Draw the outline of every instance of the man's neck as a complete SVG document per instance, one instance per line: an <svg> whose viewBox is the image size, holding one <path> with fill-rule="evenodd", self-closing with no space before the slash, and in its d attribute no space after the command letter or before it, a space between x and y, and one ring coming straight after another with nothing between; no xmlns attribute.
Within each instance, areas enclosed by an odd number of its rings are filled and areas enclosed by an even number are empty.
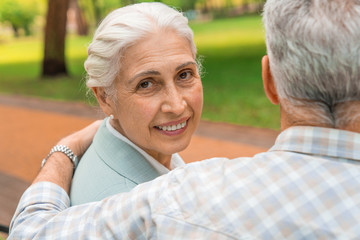
<svg viewBox="0 0 360 240"><path fill-rule="evenodd" d="M320 127L331 128L350 131L360 133L360 101L351 101L343 103L337 105L333 123L329 125L328 121L324 121L325 117L320 114L317 109L301 107L301 108L296 107L296 108L287 107L286 110L280 103L281 113L281 131L282 131L293 126L307 126Z"/></svg>

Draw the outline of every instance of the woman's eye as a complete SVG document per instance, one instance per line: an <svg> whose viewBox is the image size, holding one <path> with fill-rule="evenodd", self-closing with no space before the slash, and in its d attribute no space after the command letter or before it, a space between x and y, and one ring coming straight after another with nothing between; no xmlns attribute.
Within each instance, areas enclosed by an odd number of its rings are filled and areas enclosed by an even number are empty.
<svg viewBox="0 0 360 240"><path fill-rule="evenodd" d="M185 71L181 73L180 72L179 77L180 79L184 80L188 79L192 75L190 71Z"/></svg>
<svg viewBox="0 0 360 240"><path fill-rule="evenodd" d="M152 84L152 83L148 81L144 81L146 82L143 82L139 84L139 88L143 88L144 89L149 88Z"/></svg>

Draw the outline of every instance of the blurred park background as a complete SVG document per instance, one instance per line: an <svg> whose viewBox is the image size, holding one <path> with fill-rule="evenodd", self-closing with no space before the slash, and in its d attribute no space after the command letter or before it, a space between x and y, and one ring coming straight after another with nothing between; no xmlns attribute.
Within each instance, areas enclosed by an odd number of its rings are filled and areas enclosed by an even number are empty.
<svg viewBox="0 0 360 240"><path fill-rule="evenodd" d="M279 108L272 105L267 99L263 90L261 76L261 59L266 52L261 16L264 0L163 0L161 1L182 11L188 18L194 33L199 55L202 59L204 70L202 78L204 89L204 105L202 119L214 122L225 122L230 124L212 124L210 131L217 135L224 131L227 138L214 139L206 135L196 136L186 152L182 152L184 159L197 160L208 158L212 156L226 156L230 158L237 156L251 156L258 152L265 151L267 146L253 144L267 140L271 145L278 131L263 129L248 131L241 127L232 124L264 128L279 130ZM24 96L70 103L75 108L77 102L93 105L97 102L88 94L85 84L85 72L83 64L87 56L87 47L98 24L110 11L125 5L140 2L135 0L0 0L0 96ZM36 174L40 165L39 160L48 153L50 147L58 138L91 122L93 119L84 118L19 108L13 109L0 105L1 134L0 151L3 157L0 166L0 186L2 193L0 197L0 212L6 210L7 215L0 213L0 225L8 226L12 215L21 194ZM241 141L230 141L229 136L240 136ZM0 232L0 240L5 239L7 235ZM34 139L39 133L41 137ZM47 105L42 100L40 104ZM249 144L249 138L254 140ZM8 138L5 133L12 135ZM35 116L32 120L29 115Z"/></svg>
<svg viewBox="0 0 360 240"><path fill-rule="evenodd" d="M125 5L145 1L127 0L0 0L0 94L31 96L47 99L54 99L60 101L69 101L84 102L88 104L96 104L94 100L90 95L86 94L84 62L87 56L86 49L98 24L110 11ZM190 25L194 32L199 55L203 60L204 73L202 78L204 89L204 106L202 119L219 122L226 122L241 125L275 129L279 129L279 108L272 105L267 99L263 91L261 76L261 57L266 54L261 16L264 0L161 0L166 4L173 6L182 11L189 19Z"/></svg>

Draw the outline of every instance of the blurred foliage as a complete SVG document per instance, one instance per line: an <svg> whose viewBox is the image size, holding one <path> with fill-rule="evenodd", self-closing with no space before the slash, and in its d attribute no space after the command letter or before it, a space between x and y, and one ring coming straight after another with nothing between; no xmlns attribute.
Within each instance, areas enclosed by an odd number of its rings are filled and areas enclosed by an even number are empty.
<svg viewBox="0 0 360 240"><path fill-rule="evenodd" d="M23 29L26 36L29 36L31 33L31 26L34 22L35 18L39 13L38 2L37 0L2 0L0 3L0 21L4 23L9 23L14 30L14 34L17 38L19 35L19 29Z"/></svg>
<svg viewBox="0 0 360 240"><path fill-rule="evenodd" d="M279 107L273 106L266 97L263 90L261 76L261 59L266 53L261 17L252 15L233 18L221 19L205 22L192 22L190 27L194 30L195 40L199 54L203 60L202 64L204 68L202 80L204 88L204 104L202 118L208 120L233 123L243 125L279 129ZM91 40L90 36L81 37L73 35L68 35L66 45L67 66L71 76L53 78L51 82L39 77L41 69L42 45L40 38L21 38L0 44L0 93L36 96L48 99L56 99L66 101L78 101L96 103L93 98L88 98L86 94L84 62L87 56L86 51L87 46Z"/></svg>
<svg viewBox="0 0 360 240"><path fill-rule="evenodd" d="M192 19L202 14L208 14L212 18L220 18L238 15L245 12L253 11L258 12L265 0L76 0L82 11L87 25L90 27L89 34L96 28L101 20L111 11L120 7L130 4L142 2L154 2L152 1L162 2L168 5L176 8L184 12L188 12L187 16L191 16ZM15 36L32 34L33 30L41 33L43 28L47 9L47 0L0 0L0 22L4 26L11 26ZM259 6L254 10L251 5Z"/></svg>
<svg viewBox="0 0 360 240"><path fill-rule="evenodd" d="M83 12L88 23L95 28L104 17L111 11L129 4L144 2L160 2L176 8L183 12L196 10L198 14L210 14L212 18L235 16L241 14L251 12L259 12L262 7L262 4L267 0L78 0L79 5Z"/></svg>
<svg viewBox="0 0 360 240"><path fill-rule="evenodd" d="M89 24L95 26L97 26L100 21L111 11L124 6L131 4L143 2L154 2L153 0L78 0L79 6L83 11ZM162 2L168 5L181 9L182 11L186 11L192 9L194 9L196 4L199 0L157 0L156 2Z"/></svg>
<svg viewBox="0 0 360 240"><path fill-rule="evenodd" d="M202 19L190 23L195 35L195 42L198 47L198 52L203 58L204 74L202 79L204 87L204 106L202 118L214 121L222 121L246 125L279 129L279 108L271 105L264 94L261 79L261 58L266 52L264 41L264 34L261 24L261 17L257 15L250 15L232 18L224 11L226 19ZM43 44L41 36L15 39L11 41L0 41L0 93L27 95L70 101L81 101L95 103L94 99L89 100L86 96L86 90L84 78L85 72L83 63L86 58L86 47L91 40L91 34L100 20L107 15L110 11L130 3L139 2L136 0L77 0L91 29L88 36L79 37L68 33L66 48L66 55L67 65L71 74L67 77L60 77L47 81L40 77ZM258 3L264 0L217 0L230 10L243 8L242 3L247 2ZM211 5L212 0L196 0L196 14L201 13L203 8L207 8L211 15L215 11L220 9L219 5ZM41 16L45 16L47 0L0 0L0 10L5 2L37 2ZM185 11L182 0L161 0L166 4ZM39 25L39 30L43 27Z"/></svg>

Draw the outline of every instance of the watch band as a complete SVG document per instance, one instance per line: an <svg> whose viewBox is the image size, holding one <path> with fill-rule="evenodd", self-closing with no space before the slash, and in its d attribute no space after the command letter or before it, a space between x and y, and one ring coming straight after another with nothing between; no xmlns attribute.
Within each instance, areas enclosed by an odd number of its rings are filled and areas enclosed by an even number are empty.
<svg viewBox="0 0 360 240"><path fill-rule="evenodd" d="M72 152L72 150L65 145L57 145L53 147L50 152L47 156L47 157L42 160L41 166L42 168L45 164L48 158L55 152L61 152L63 153L70 159L74 166L74 170L77 166L78 164L78 159L76 155Z"/></svg>

